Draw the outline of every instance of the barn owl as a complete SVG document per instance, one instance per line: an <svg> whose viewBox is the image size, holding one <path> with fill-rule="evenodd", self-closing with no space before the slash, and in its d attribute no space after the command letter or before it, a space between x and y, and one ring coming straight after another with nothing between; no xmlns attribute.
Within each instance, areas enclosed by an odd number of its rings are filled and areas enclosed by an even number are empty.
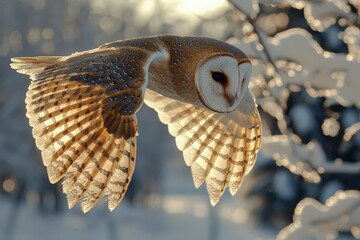
<svg viewBox="0 0 360 240"><path fill-rule="evenodd" d="M178 149L182 151L186 165L190 167L196 189L205 182L212 206L217 203L228 186L231 196L237 192L245 175L250 171L255 162L261 139L261 122L253 96L248 87L251 74L251 62L242 51L224 42L208 38L172 36L165 35L117 41L105 44L93 50L78 52L68 56L13 57L11 67L22 73L30 76L31 82L25 99L27 114L37 146L41 151L43 162L46 167L50 182L55 183L63 178L62 186L70 208L79 202L83 211L87 212L97 203L101 196L106 196L111 212L121 201L130 183L135 168L137 127L136 113L144 102L158 113L161 122L167 125L171 135L175 137Z"/></svg>

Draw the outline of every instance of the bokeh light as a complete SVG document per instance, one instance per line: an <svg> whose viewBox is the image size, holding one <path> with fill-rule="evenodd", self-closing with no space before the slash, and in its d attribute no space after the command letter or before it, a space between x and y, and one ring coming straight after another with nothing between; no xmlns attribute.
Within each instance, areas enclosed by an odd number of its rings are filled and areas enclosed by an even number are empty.
<svg viewBox="0 0 360 240"><path fill-rule="evenodd" d="M15 190L15 181L12 179L7 179L3 182L2 186L5 191L9 193Z"/></svg>

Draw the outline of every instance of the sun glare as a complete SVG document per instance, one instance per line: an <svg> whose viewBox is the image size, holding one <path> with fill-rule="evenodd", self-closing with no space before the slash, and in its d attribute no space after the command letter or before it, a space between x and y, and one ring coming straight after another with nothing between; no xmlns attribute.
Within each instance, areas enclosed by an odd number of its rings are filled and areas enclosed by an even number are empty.
<svg viewBox="0 0 360 240"><path fill-rule="evenodd" d="M223 0L179 0L177 4L177 8L179 12L187 14L198 14L200 15L205 13L212 12L225 8L227 3Z"/></svg>

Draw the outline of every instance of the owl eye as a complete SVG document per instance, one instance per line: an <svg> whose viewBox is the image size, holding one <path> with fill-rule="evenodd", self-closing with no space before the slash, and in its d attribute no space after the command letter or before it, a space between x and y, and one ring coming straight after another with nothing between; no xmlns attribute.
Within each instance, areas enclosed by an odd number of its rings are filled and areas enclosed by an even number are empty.
<svg viewBox="0 0 360 240"><path fill-rule="evenodd" d="M213 80L222 84L226 84L227 83L227 79L226 75L222 72L212 72L212 78Z"/></svg>

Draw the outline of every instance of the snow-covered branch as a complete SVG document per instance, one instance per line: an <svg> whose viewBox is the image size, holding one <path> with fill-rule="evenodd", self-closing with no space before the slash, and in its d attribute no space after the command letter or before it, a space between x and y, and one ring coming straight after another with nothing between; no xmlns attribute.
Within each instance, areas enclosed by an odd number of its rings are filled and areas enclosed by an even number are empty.
<svg viewBox="0 0 360 240"><path fill-rule="evenodd" d="M294 218L294 222L280 231L276 240L283 240L322 239L330 240L335 239L339 231L343 231L352 232L354 237L359 238L360 224L360 191L348 190L350 191L339 191L335 193L335 195L329 198L324 205L311 198L307 198L299 202L295 210Z"/></svg>

